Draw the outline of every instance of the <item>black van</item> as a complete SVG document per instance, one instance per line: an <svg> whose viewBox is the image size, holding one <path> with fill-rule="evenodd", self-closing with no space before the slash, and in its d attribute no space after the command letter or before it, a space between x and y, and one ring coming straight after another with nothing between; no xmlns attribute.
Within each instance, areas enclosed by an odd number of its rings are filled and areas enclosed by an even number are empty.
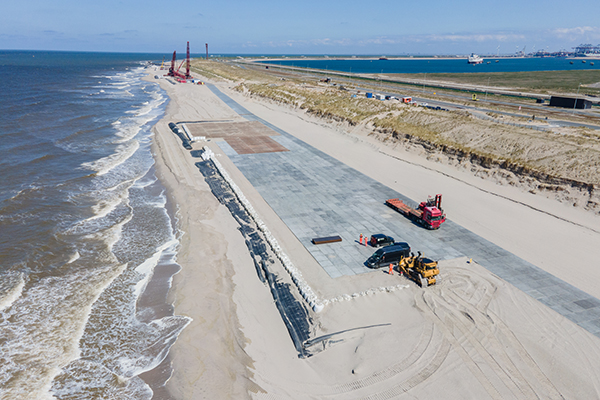
<svg viewBox="0 0 600 400"><path fill-rule="evenodd" d="M381 248L375 252L372 256L367 259L366 264L369 268L379 268L389 266L390 263L396 265L404 258L410 256L410 246L405 242L399 242L389 246Z"/></svg>

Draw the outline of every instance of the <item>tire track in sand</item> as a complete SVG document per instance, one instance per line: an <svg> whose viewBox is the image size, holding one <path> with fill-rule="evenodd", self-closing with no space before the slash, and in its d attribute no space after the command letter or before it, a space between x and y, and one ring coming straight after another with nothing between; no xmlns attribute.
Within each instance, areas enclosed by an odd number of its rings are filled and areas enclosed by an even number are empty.
<svg viewBox="0 0 600 400"><path fill-rule="evenodd" d="M436 309L433 299L430 300L431 305L426 302L424 293L415 296L416 305L423 313L429 317L444 334L444 335L469 369L493 400L503 400L503 398L499 392L490 381L477 364L463 347L453 332L453 320L450 318L442 318L436 314L433 310Z"/></svg>
<svg viewBox="0 0 600 400"><path fill-rule="evenodd" d="M459 344L465 340L477 353L496 377L486 376L488 382L493 386L502 383L516 399L563 399L562 395L545 375L511 330L495 315L487 309L498 287L494 283L470 271L464 274L459 271L449 278L447 284L437 290L423 293L424 303L428 305L435 305L430 310L442 320L440 313L458 329L458 334L450 329ZM519 356L520 362L515 362L506 349L511 350ZM527 379L526 375L535 379Z"/></svg>

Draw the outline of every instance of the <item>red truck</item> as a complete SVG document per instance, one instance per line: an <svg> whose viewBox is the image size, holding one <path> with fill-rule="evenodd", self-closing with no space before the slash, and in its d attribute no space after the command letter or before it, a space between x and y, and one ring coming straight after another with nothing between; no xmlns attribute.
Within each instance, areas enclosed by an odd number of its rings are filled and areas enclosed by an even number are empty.
<svg viewBox="0 0 600 400"><path fill-rule="evenodd" d="M421 202L416 209L407 205L399 199L390 199L386 200L386 205L399 212L414 221L418 222L429 229L438 229L442 223L447 219L441 207L441 194L437 194L434 198L429 197L427 201Z"/></svg>

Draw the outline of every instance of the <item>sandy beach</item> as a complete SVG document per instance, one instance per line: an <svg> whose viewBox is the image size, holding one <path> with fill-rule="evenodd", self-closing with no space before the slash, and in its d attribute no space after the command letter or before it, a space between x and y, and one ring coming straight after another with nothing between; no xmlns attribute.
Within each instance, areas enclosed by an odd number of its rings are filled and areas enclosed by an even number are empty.
<svg viewBox="0 0 600 400"><path fill-rule="evenodd" d="M171 98L164 117L154 128L154 151L158 179L165 185L182 235L177 260L183 269L175 276L169 298L177 314L193 318L168 354L174 371L161 396L172 399L361 399L523 399L600 398L600 339L466 257L440 261L441 283L424 289L404 278L379 270L354 276L330 277L213 139L193 143L193 152L184 149L167 124L189 121L224 122L246 121L204 85L177 84L162 78L158 82ZM213 82L220 90L254 114L382 184L415 200L433 193L444 193L446 211L454 222L596 298L600 298L599 239L600 216L532 193L474 176L470 171L436 162L403 147L387 147L373 135L311 117L297 110L247 97L223 83ZM228 209L217 200L197 166L199 149L209 147L222 167L236 184L318 299L333 299L345 294L367 293L350 299L326 304L321 312L315 312L296 289L292 294L305 306L311 324L310 339L331 335L311 347L311 357L300 358L268 287L258 278L254 262L236 221ZM283 282L295 289L297 285L278 259L268 268ZM408 172L400 179L394 174L380 174L400 168Z"/></svg>

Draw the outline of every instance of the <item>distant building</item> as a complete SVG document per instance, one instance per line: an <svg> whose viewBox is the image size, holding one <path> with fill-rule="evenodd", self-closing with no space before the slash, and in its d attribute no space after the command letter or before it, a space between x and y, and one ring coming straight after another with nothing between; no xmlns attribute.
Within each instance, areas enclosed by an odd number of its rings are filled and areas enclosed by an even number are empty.
<svg viewBox="0 0 600 400"><path fill-rule="evenodd" d="M549 106L556 107L568 108L573 109L589 109L593 106L591 101L579 98L563 97L555 96L551 96Z"/></svg>
<svg viewBox="0 0 600 400"><path fill-rule="evenodd" d="M579 55L593 54L597 54L600 53L600 45L595 46L591 44L581 44L578 46L573 48L575 53Z"/></svg>

